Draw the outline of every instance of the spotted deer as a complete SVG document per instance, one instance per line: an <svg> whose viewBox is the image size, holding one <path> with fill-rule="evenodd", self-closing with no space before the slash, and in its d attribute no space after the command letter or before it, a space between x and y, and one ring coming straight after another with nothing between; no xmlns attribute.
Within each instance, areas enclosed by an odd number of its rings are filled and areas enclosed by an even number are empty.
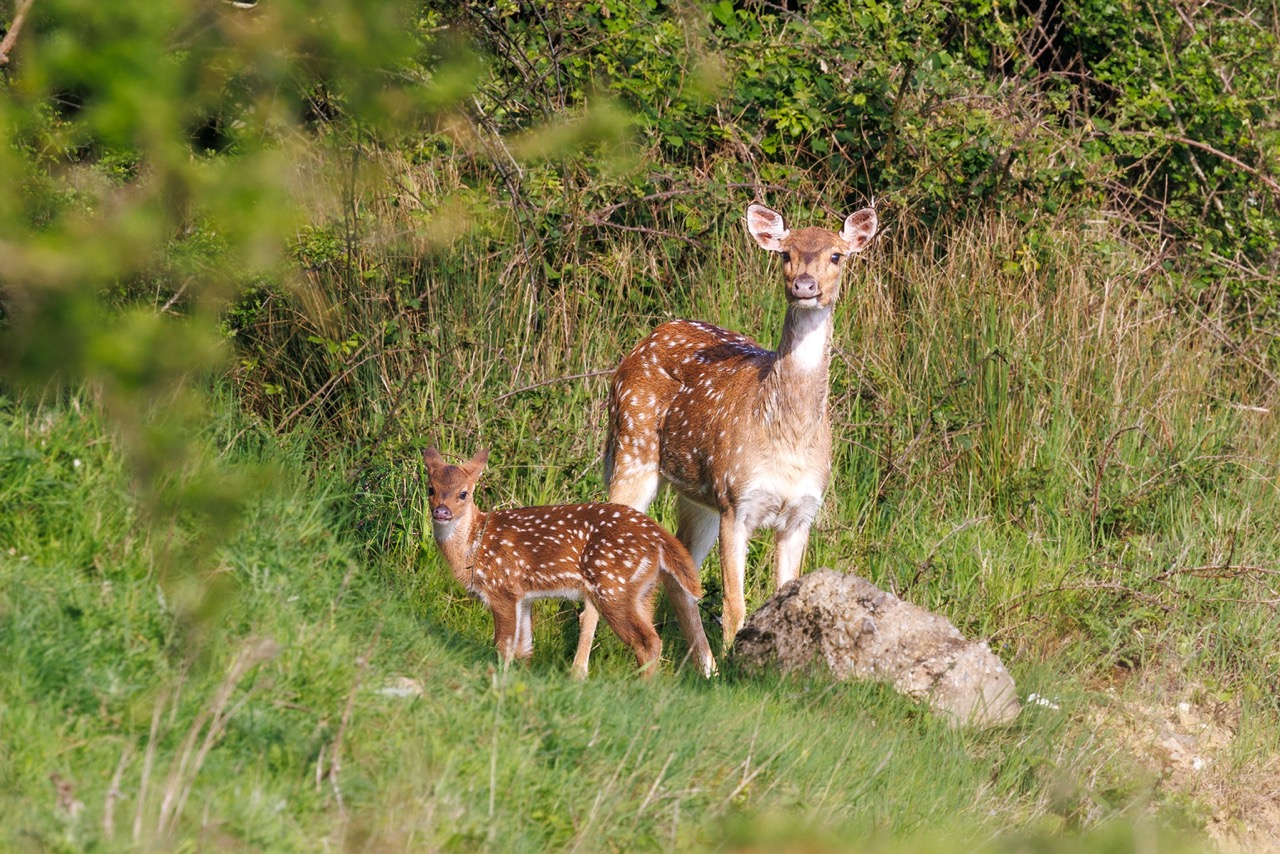
<svg viewBox="0 0 1280 854"><path fill-rule="evenodd" d="M486 449L461 465L449 465L433 447L423 452L429 480L428 495L434 538L457 582L488 606L493 615L495 643L503 662L532 655L532 603L543 598L582 599L611 626L617 635L634 650L643 675L650 676L656 671L662 643L652 623L653 595L661 575L696 614L701 590L698 570L684 546L651 518L629 506L603 503L531 507L482 512L474 504L474 489L489 457ZM573 675L584 679L588 664L585 657L574 662ZM694 655L710 657L710 649L694 649Z"/></svg>
<svg viewBox="0 0 1280 854"><path fill-rule="evenodd" d="M746 229L763 249L780 254L787 307L777 351L771 351L742 335L700 321L676 320L660 325L622 360L611 382L605 466L610 501L645 511L664 482L678 494L678 536L699 567L719 536L724 596L723 632L727 649L745 620L744 578L748 539L756 529L768 527L776 531L775 582L778 587L797 576L830 474L831 428L828 407L830 354L834 307L840 295L840 275L848 256L863 251L877 232L877 216L871 207L848 215L839 233L815 226L789 231L779 213L754 203L746 209ZM596 624L587 607L581 619L584 636Z"/></svg>

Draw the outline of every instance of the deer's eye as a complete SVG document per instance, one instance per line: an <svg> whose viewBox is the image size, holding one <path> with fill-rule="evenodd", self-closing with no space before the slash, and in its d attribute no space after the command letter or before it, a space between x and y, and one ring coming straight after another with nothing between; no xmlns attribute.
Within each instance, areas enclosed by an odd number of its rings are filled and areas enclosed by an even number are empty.
<svg viewBox="0 0 1280 854"><path fill-rule="evenodd" d="M790 253L784 250L781 254L782 259L784 263L790 263L791 259Z"/></svg>
<svg viewBox="0 0 1280 854"><path fill-rule="evenodd" d="M429 497L430 497L434 496L435 492L434 488L430 486L428 486L427 493Z"/></svg>
<svg viewBox="0 0 1280 854"><path fill-rule="evenodd" d="M459 493L459 499L462 500L466 500L468 493L465 489Z"/></svg>
<svg viewBox="0 0 1280 854"><path fill-rule="evenodd" d="M844 256L839 253L833 253L831 257L831 262L834 264L839 264Z"/></svg>

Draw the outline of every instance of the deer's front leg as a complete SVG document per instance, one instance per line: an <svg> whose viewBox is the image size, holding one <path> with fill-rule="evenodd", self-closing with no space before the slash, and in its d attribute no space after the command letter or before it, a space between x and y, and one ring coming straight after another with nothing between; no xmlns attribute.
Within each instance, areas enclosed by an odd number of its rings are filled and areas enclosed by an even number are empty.
<svg viewBox="0 0 1280 854"><path fill-rule="evenodd" d="M516 641L515 655L523 659L531 658L533 648L532 633L533 618L532 613L533 599L526 597L520 601L517 610Z"/></svg>
<svg viewBox="0 0 1280 854"><path fill-rule="evenodd" d="M504 664L509 664L518 649L518 606L515 600L490 599L490 607L494 620L494 640L498 653Z"/></svg>
<svg viewBox="0 0 1280 854"><path fill-rule="evenodd" d="M750 532L741 523L736 513L731 509L722 512L720 519L720 550L722 569L724 604L723 626L724 638L724 649L728 650L745 620L745 599L744 588L747 546Z"/></svg>

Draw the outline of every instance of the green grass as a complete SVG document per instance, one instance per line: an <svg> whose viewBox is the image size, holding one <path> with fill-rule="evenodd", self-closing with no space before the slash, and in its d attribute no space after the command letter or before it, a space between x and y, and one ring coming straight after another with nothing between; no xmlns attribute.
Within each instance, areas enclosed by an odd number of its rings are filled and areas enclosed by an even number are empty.
<svg viewBox="0 0 1280 854"><path fill-rule="evenodd" d="M4 746L0 791L6 846L43 849L167 847L180 838L203 844L305 850L327 843L359 847L543 850L548 847L706 849L783 837L842 847L861 839L890 850L904 840L937 838L976 844L1057 815L1055 827L1082 826L1092 793L1051 794L1060 778L1075 781L1105 763L1071 734L1066 713L1033 708L1009 730L963 733L881 686L747 678L731 669L710 683L686 671L666 673L652 684L636 680L617 638L604 637L592 680L578 684L565 678L573 636L571 615L553 605L541 610L534 663L498 673L483 607L462 598L436 559L365 561L344 535L345 496L287 473L248 511L238 534L220 551L217 570L230 578L221 618L193 658L183 644L154 570L157 531L144 535L130 506L120 461L91 411L69 406L23 407L3 406L0 483L8 507L0 565L0 644L5 652L0 728ZM418 681L421 698L379 694L400 676ZM1114 812L1141 795L1133 782L1120 782ZM51 774L66 785L75 813L59 805ZM1028 686L1052 678L1041 668L1022 668ZM296 450L266 451L297 465ZM669 630L669 656L680 646Z"/></svg>

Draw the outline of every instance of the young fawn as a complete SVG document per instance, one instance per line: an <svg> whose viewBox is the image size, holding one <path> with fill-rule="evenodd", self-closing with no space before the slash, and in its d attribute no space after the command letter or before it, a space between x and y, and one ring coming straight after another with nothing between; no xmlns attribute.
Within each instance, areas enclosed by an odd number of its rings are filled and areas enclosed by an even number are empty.
<svg viewBox="0 0 1280 854"><path fill-rule="evenodd" d="M536 507L481 512L474 503L474 489L488 458L487 449L461 465L449 465L433 447L423 452L429 479L428 492L434 538L457 582L487 605L493 614L495 644L504 662L532 655L532 602L541 598L582 599L604 618L622 640L634 650L644 676L655 673L662 643L652 623L653 596L659 576L670 579L682 601L696 612L701 590L698 570L684 546L648 516L628 506L602 503ZM575 657L573 675L585 679L588 663L586 656Z"/></svg>
<svg viewBox="0 0 1280 854"><path fill-rule="evenodd" d="M709 324L681 319L660 325L622 360L611 381L605 467L610 501L646 510L663 482L670 484L678 495L678 535L699 567L719 536L724 590L723 630L727 648L745 620L744 577L748 540L755 530L768 526L776 531L775 582L778 587L797 576L829 476L831 460L831 428L828 408L829 366L834 307L839 297L841 273L846 257L864 250L877 231L877 216L871 207L849 215L839 233L815 226L789 231L779 213L755 203L747 208L746 229L763 249L781 254L787 308L777 351L769 351L745 336ZM583 611L583 631L595 627L594 616Z"/></svg>

